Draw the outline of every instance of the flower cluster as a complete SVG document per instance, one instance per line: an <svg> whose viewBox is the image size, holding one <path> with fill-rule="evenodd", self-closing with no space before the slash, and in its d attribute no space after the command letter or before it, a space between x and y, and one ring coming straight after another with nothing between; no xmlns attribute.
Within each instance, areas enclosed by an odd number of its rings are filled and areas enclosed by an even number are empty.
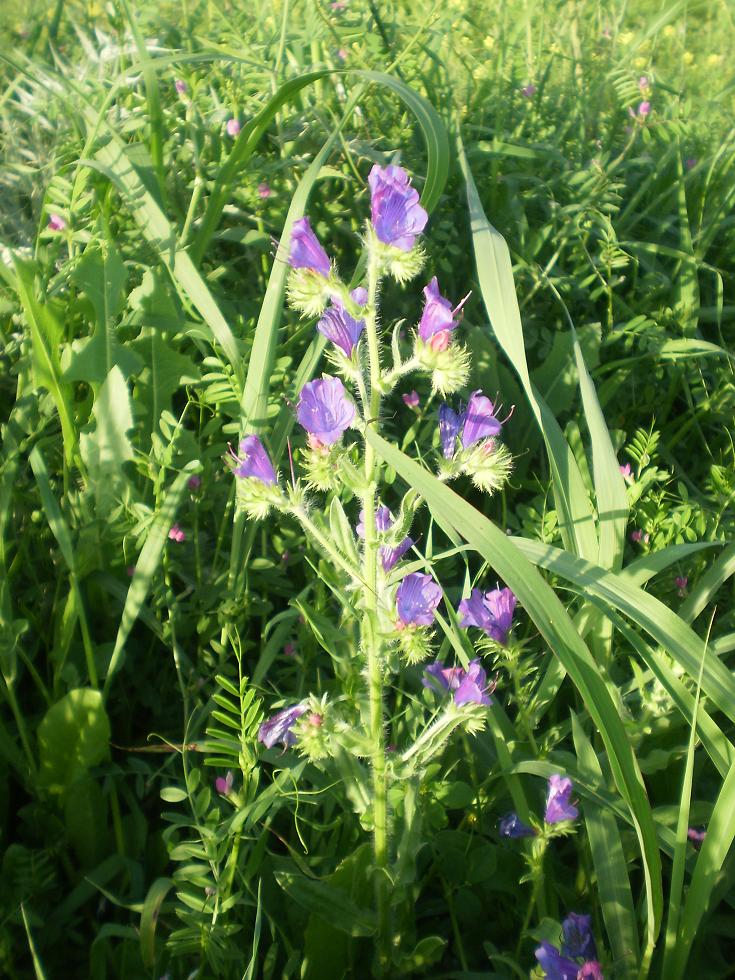
<svg viewBox="0 0 735 980"><path fill-rule="evenodd" d="M534 826L526 825L516 813L512 812L500 819L497 832L503 837L514 839L537 836L541 831L547 838L569 832L572 822L578 818L579 810L571 801L573 786L571 779L558 774L552 774L548 780L546 805L544 815L544 828L540 827L533 820Z"/></svg>
<svg viewBox="0 0 735 980"><path fill-rule="evenodd" d="M462 473L470 476L477 487L487 492L492 492L502 487L510 475L512 460L507 448L496 440L505 421L498 419L494 403L478 389L471 395L467 405L456 411L444 403L439 410L439 437L443 458L443 472L446 478L452 478Z"/></svg>
<svg viewBox="0 0 735 980"><path fill-rule="evenodd" d="M561 950L547 941L542 942L534 953L546 980L604 980L600 964L597 958L597 950L591 927L591 916L582 914L570 913L562 924L562 939Z"/></svg>

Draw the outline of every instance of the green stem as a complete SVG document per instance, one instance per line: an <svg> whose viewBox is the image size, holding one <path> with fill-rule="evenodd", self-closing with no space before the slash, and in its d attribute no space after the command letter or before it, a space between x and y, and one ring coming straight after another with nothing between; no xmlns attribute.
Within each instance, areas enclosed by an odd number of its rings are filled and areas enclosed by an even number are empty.
<svg viewBox="0 0 735 980"><path fill-rule="evenodd" d="M347 573L351 579L359 581L359 570L343 557L340 553L331 543L327 537L312 520L304 506L291 506L290 511L302 525L307 532L333 563Z"/></svg>
<svg viewBox="0 0 735 980"><path fill-rule="evenodd" d="M365 602L361 626L361 642L367 662L374 818L374 857L377 870L375 878L378 931L377 969L379 977L387 973L390 962L388 844L389 837L383 715L383 681L381 659L381 645L378 627L378 544L375 522L377 493L381 466L372 447L365 442L365 481L367 488L363 500L365 534L363 556L363 575L365 591ZM376 305L380 271L378 258L371 248L368 267L368 297L365 313L369 368L369 416L365 420L366 426L378 432L381 395L381 374Z"/></svg>

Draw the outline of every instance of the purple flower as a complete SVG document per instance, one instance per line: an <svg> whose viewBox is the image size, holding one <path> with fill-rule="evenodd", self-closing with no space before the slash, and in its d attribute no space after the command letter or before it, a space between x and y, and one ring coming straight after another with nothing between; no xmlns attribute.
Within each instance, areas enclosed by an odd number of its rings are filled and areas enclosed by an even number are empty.
<svg viewBox="0 0 735 980"><path fill-rule="evenodd" d="M434 618L434 613L442 597L442 590L429 574L412 573L404 577L398 588L396 595L396 604L400 624L405 626L432 625Z"/></svg>
<svg viewBox="0 0 735 980"><path fill-rule="evenodd" d="M514 811L505 816L499 821L498 830L500 836L512 839L517 839L536 836L536 831L531 827L524 823Z"/></svg>
<svg viewBox="0 0 735 980"><path fill-rule="evenodd" d="M479 659L472 660L466 670L461 667L444 668L439 660L425 668L422 683L424 687L433 687L437 685L447 690L452 691L455 704L459 706L470 702L482 705L488 706L492 703L489 696L494 689L494 684L488 683L485 671L481 666Z"/></svg>
<svg viewBox="0 0 735 980"><path fill-rule="evenodd" d="M192 475L187 482L187 486L190 491L195 492L199 490L201 486L202 482L201 478L197 475Z"/></svg>
<svg viewBox="0 0 735 980"><path fill-rule="evenodd" d="M454 694L454 703L459 706L471 702L479 705L488 706L492 704L490 694L494 688L494 684L488 684L486 674L478 659L471 661Z"/></svg>
<svg viewBox="0 0 735 980"><path fill-rule="evenodd" d="M286 748L296 743L296 738L291 729L298 719L307 709L307 705L301 703L282 710L261 724L258 733L258 739L268 748L272 748L279 740Z"/></svg>
<svg viewBox="0 0 735 980"><path fill-rule="evenodd" d="M689 170L693 169L697 163L697 158L690 157L685 160L685 169Z"/></svg>
<svg viewBox="0 0 735 980"><path fill-rule="evenodd" d="M461 601L458 610L463 618L459 624L464 627L474 626L483 630L487 635L502 645L506 645L516 603L516 597L510 589L506 588L502 589L498 588L483 595L479 589L473 589L469 598Z"/></svg>
<svg viewBox="0 0 735 980"><path fill-rule="evenodd" d="M177 543L183 543L186 536L184 531L180 527L176 522L170 529L168 533L168 538L173 541Z"/></svg>
<svg viewBox="0 0 735 980"><path fill-rule="evenodd" d="M414 390L409 393L403 393L401 397L404 403L410 408L416 408L420 403L420 399L418 393Z"/></svg>
<svg viewBox="0 0 735 980"><path fill-rule="evenodd" d="M328 277L331 270L329 258L321 245L312 229L308 217L303 217L294 222L291 234L289 260L289 264L296 269L303 268L314 272L324 277Z"/></svg>
<svg viewBox="0 0 735 980"><path fill-rule="evenodd" d="M241 124L237 118L229 118L226 124L226 131L228 135L233 138L237 137L241 130Z"/></svg>
<svg viewBox="0 0 735 980"><path fill-rule="evenodd" d="M451 459L454 455L456 439L462 427L464 419L462 415L457 413L447 405L443 404L439 410L439 431L443 454L446 459Z"/></svg>
<svg viewBox="0 0 735 980"><path fill-rule="evenodd" d="M175 86L176 92L180 95L185 95L188 91L188 87L185 81L178 79L175 82Z"/></svg>
<svg viewBox="0 0 735 980"><path fill-rule="evenodd" d="M495 409L492 402L477 389L470 397L464 416L462 435L462 442L463 448L467 448L484 438L499 435L503 424L494 416Z"/></svg>
<svg viewBox="0 0 735 980"><path fill-rule="evenodd" d="M527 84L526 86L522 87L520 91L523 97L529 99L533 97L536 94L537 88L534 84Z"/></svg>
<svg viewBox="0 0 735 980"><path fill-rule="evenodd" d="M404 251L410 251L413 247L417 236L423 231L428 219L428 214L419 203L419 194L410 184L409 176L403 168L393 165L383 168L376 164L372 168L368 180L371 193L371 221L377 237L383 243Z"/></svg>
<svg viewBox="0 0 735 980"><path fill-rule="evenodd" d="M444 350L448 347L451 337L451 333L456 327L459 321L455 317L469 297L470 293L453 309L450 301L443 297L439 291L437 277L433 277L429 284L424 289L425 303L418 331L420 338L427 343L436 351Z"/></svg>
<svg viewBox="0 0 735 980"><path fill-rule="evenodd" d="M231 792L234 780L233 772L229 769L225 777L218 777L215 781L215 787L217 792L221 795L228 796Z"/></svg>
<svg viewBox="0 0 735 980"><path fill-rule="evenodd" d="M638 83L639 88L641 92L645 94L649 88L649 80L647 76L640 76Z"/></svg>
<svg viewBox="0 0 735 980"><path fill-rule="evenodd" d="M53 231L63 231L66 227L66 222L62 217L56 214L50 214L48 221L48 228Z"/></svg>
<svg viewBox="0 0 735 980"><path fill-rule="evenodd" d="M347 397L343 382L338 378L324 375L321 379L317 379L304 385L301 391L297 409L297 418L302 427L320 443L330 445L336 443L351 424L355 415L355 406Z"/></svg>
<svg viewBox="0 0 735 980"><path fill-rule="evenodd" d="M597 960L589 960L581 966L577 974L577 980L604 980L600 964Z"/></svg>
<svg viewBox="0 0 735 980"><path fill-rule="evenodd" d="M437 684L445 690L456 691L462 680L465 672L462 667L458 667L445 668L439 660L425 667L421 685L428 688L433 688Z"/></svg>
<svg viewBox="0 0 735 980"><path fill-rule="evenodd" d="M233 456L238 464L234 470L236 476L242 478L254 478L265 484L274 485L277 481L277 477L269 457L259 437L255 435L249 435L242 439L239 445L239 456Z"/></svg>
<svg viewBox="0 0 735 980"><path fill-rule="evenodd" d="M572 958L581 958L587 960L594 960L598 954L591 928L591 916L570 912L562 924L563 943L561 949L563 954Z"/></svg>
<svg viewBox="0 0 735 980"><path fill-rule="evenodd" d="M685 596L688 584L688 576L677 576L674 581L674 583L677 588L679 597L683 597Z"/></svg>
<svg viewBox="0 0 735 980"><path fill-rule="evenodd" d="M687 838L692 842L695 847L700 848L705 839L706 835L706 831L701 831L694 828L688 828L687 834Z"/></svg>
<svg viewBox="0 0 735 980"><path fill-rule="evenodd" d="M651 111L651 103L647 100L643 100L639 105L637 114L640 119L644 119L648 116Z"/></svg>
<svg viewBox="0 0 735 980"><path fill-rule="evenodd" d="M413 545L415 541L407 536L394 548L381 545L379 553L384 571L388 572ZM375 516L375 525L378 532L383 533L391 528L394 522L392 515L387 507L382 505L377 508ZM364 518L364 510L361 510L356 530L358 536L364 539L365 535Z"/></svg>
<svg viewBox="0 0 735 980"><path fill-rule="evenodd" d="M317 329L343 351L346 356L350 358L365 327L364 319L356 320L339 304L335 303L326 310L317 325Z"/></svg>
<svg viewBox="0 0 735 980"><path fill-rule="evenodd" d="M544 940L535 952L535 956L543 971L543 976L549 980L577 980L579 967L575 962L562 956L558 949Z"/></svg>
<svg viewBox="0 0 735 980"><path fill-rule="evenodd" d="M569 802L573 787L571 779L554 773L548 780L548 793L545 812L545 820L549 825L577 818L579 813L578 808Z"/></svg>
<svg viewBox="0 0 735 980"><path fill-rule="evenodd" d="M264 200L272 195L272 190L267 182L258 183L257 192L260 198Z"/></svg>
<svg viewBox="0 0 735 980"><path fill-rule="evenodd" d="M632 478L632 470L630 462L620 466L620 471L624 478L627 480Z"/></svg>

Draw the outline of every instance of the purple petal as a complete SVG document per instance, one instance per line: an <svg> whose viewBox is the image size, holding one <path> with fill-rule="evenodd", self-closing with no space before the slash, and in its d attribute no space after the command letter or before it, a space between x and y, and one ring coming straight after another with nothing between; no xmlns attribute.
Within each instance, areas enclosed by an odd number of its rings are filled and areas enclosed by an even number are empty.
<svg viewBox="0 0 735 980"><path fill-rule="evenodd" d="M346 356L350 357L365 327L365 320L357 320L350 316L342 306L336 304L329 307L324 313L317 325L317 330L325 336L343 351Z"/></svg>
<svg viewBox="0 0 735 980"><path fill-rule="evenodd" d="M379 552L383 568L385 572L390 571L394 566L413 545L414 540L407 536L394 548L390 548L386 546L381 547Z"/></svg>
<svg viewBox="0 0 735 980"><path fill-rule="evenodd" d="M339 378L324 376L304 385L302 389L297 407L297 419L304 429L324 444L331 445L338 441L355 418L355 406L347 397L344 386Z"/></svg>
<svg viewBox="0 0 735 980"><path fill-rule="evenodd" d="M535 950L535 956L541 967L547 980L577 980L579 967L573 961L562 956L558 949L545 941Z"/></svg>
<svg viewBox="0 0 735 980"><path fill-rule="evenodd" d="M548 793L545 814L545 821L550 824L555 824L563 821L576 819L579 813L578 808L569 802L573 788L571 779L555 774L548 779Z"/></svg>
<svg viewBox="0 0 735 980"><path fill-rule="evenodd" d="M485 671L480 665L479 660L473 660L469 665L466 672L454 694L455 704L459 706L471 702L480 705L489 706L492 702L489 696L489 688Z"/></svg>
<svg viewBox="0 0 735 980"><path fill-rule="evenodd" d="M536 836L536 831L521 820L516 813L512 812L503 817L499 822L498 829L500 835L512 839L517 839Z"/></svg>
<svg viewBox="0 0 735 980"><path fill-rule="evenodd" d="M279 712L261 724L258 734L258 739L268 748L272 748L279 740L286 747L295 744L296 739L291 730L296 721L307 709L307 704L297 704Z"/></svg>
<svg viewBox="0 0 735 980"><path fill-rule="evenodd" d="M276 474L269 457L258 436L250 435L242 439L239 445L239 454L236 458L239 465L234 470L235 475L242 478L254 478L266 484L275 484L277 480Z"/></svg>
<svg viewBox="0 0 735 980"><path fill-rule="evenodd" d="M419 205L419 194L410 184L408 174L402 168L395 166L382 167L374 165L368 179L371 192L371 221L378 239L384 243L407 252L413 248L417 235L423 231L428 219L428 213Z"/></svg>
<svg viewBox="0 0 735 980"><path fill-rule="evenodd" d="M403 625L431 625L434 620L434 613L442 597L442 591L438 584L434 582L430 575L419 573L411 573L403 579L396 593L396 602L399 619Z"/></svg>
<svg viewBox="0 0 735 980"><path fill-rule="evenodd" d="M452 331L457 325L457 321L453 319L452 303L440 295L437 277L433 277L429 284L424 288L425 304L419 326L419 335L422 340L426 341L436 334L443 331Z"/></svg>
<svg viewBox="0 0 735 980"><path fill-rule="evenodd" d="M303 268L314 272L324 277L328 277L331 270L329 258L311 228L310 222L307 217L303 217L294 222L291 234L289 259L289 263L294 269Z"/></svg>
<svg viewBox="0 0 735 980"><path fill-rule="evenodd" d="M456 438L460 431L464 423L464 416L454 412L448 405L444 404L439 408L439 431L443 454L446 459L451 459L454 455Z"/></svg>
<svg viewBox="0 0 735 980"><path fill-rule="evenodd" d="M485 604L483 595L480 589L474 588L471 592L469 598L464 599L459 603L458 610L461 616L460 625L466 628L470 626L474 626L487 631L492 627L493 623L490 612Z"/></svg>
<svg viewBox="0 0 735 980"><path fill-rule="evenodd" d="M502 423L494 415L495 410L492 402L477 389L470 397L465 414L465 419L462 434L462 448L467 448L484 438L494 436L501 432Z"/></svg>
<svg viewBox="0 0 735 980"><path fill-rule="evenodd" d="M581 958L587 960L596 960L597 952L591 925L591 916L570 912L562 924L563 943L561 948L564 955L573 958Z"/></svg>

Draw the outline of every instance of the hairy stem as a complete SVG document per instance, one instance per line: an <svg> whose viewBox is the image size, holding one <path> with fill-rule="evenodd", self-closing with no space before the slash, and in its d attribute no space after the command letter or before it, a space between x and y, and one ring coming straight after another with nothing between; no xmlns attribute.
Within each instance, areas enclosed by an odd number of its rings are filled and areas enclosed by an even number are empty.
<svg viewBox="0 0 735 980"><path fill-rule="evenodd" d="M388 840L389 836L383 719L383 682L378 624L378 543L375 523L377 494L381 467L371 446L365 442L365 481L367 488L363 500L365 533L363 557L363 575L365 590L365 603L361 627L361 642L367 662L374 818L374 855L377 872L375 878L379 930L378 941L378 974L386 974L389 961L389 949ZM376 306L379 277L378 258L371 250L368 271L368 298L365 315L369 368L369 415L365 420L366 426L378 431L381 395L380 380L381 370L378 339Z"/></svg>

